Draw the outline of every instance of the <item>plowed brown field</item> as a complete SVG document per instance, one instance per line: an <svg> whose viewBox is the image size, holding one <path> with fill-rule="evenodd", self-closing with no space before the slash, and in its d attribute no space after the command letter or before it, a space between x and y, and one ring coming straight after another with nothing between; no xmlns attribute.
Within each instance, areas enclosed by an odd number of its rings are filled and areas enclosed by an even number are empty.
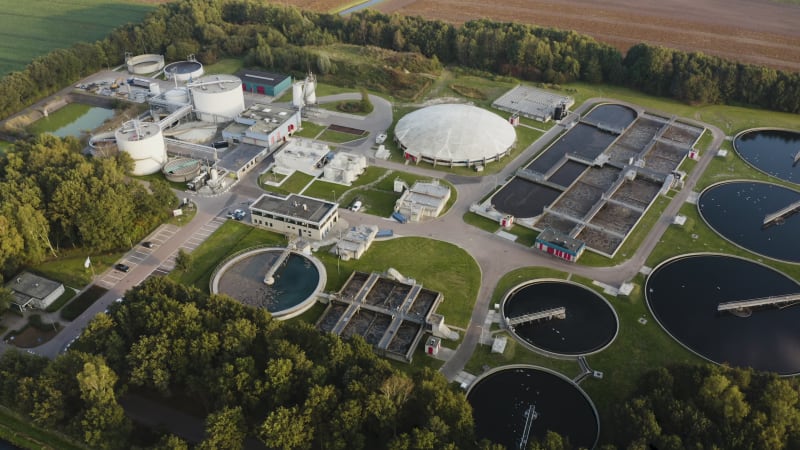
<svg viewBox="0 0 800 450"><path fill-rule="evenodd" d="M385 0L372 7L385 13L397 12L406 15L415 15L458 23L477 18L520 22L572 30L587 34L625 51L634 44L641 42L716 55L733 60L766 65L800 72L800 6L776 3L765 0L510 0L495 1L477 0ZM290 0L287 3L324 12L344 3L333 0Z"/></svg>

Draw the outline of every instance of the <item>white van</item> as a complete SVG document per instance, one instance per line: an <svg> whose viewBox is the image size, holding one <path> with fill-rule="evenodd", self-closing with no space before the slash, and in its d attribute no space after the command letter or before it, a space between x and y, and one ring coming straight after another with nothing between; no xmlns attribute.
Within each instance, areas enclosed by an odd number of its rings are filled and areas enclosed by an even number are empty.
<svg viewBox="0 0 800 450"><path fill-rule="evenodd" d="M362 202L358 200L354 202L350 209L354 212L358 212L361 208L362 206Z"/></svg>

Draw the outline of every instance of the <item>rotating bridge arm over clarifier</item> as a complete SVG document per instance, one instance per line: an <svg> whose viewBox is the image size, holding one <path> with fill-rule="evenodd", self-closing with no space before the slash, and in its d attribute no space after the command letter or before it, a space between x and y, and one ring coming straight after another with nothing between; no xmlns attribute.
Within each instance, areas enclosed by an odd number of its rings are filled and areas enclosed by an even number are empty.
<svg viewBox="0 0 800 450"><path fill-rule="evenodd" d="M512 327L521 324L543 319L550 319L554 318L561 319L566 319L566 307L557 307L515 317L506 319L507 324Z"/></svg>
<svg viewBox="0 0 800 450"><path fill-rule="evenodd" d="M800 301L800 293L792 293L794 294L781 295L750 299L718 303L717 311L738 310L742 310L748 308L767 305L780 304Z"/></svg>
<svg viewBox="0 0 800 450"><path fill-rule="evenodd" d="M276 272L283 264L291 253L291 250L288 248L282 252L271 266L266 273L264 277L264 283L268 285L272 285L275 281L274 276Z"/></svg>
<svg viewBox="0 0 800 450"><path fill-rule="evenodd" d="M800 201L797 201L779 210L772 213L766 215L763 222L763 225L768 225L777 220L788 215L794 214L796 212L800 209Z"/></svg>

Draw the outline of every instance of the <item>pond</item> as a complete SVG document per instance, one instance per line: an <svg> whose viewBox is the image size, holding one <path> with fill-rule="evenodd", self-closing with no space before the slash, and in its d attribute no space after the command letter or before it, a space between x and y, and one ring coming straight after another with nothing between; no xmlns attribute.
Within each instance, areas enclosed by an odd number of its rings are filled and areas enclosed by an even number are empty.
<svg viewBox="0 0 800 450"><path fill-rule="evenodd" d="M114 110L109 108L99 107L78 103L70 103L64 107L33 123L29 128L30 132L36 134L49 133L59 137L65 137L69 136L78 137L95 129L114 116Z"/></svg>

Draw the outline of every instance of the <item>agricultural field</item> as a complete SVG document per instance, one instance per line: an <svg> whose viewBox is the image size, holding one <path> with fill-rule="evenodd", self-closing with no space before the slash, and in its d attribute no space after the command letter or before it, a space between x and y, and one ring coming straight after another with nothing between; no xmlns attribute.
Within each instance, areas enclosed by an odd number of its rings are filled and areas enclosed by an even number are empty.
<svg viewBox="0 0 800 450"><path fill-rule="evenodd" d="M18 1L0 0L0 7L3 11L0 20L3 38L0 42L0 77L23 68L35 58L58 48L65 48L82 41L92 42L102 39L113 29L123 24L140 22L146 14L154 8L156 2L125 0L74 0L55 2L40 0Z"/></svg>
<svg viewBox="0 0 800 450"><path fill-rule="evenodd" d="M615 0L600 2L589 0L512 0L501 2L483 2L471 0L383 0L371 7L387 14L397 13L459 23L474 19L484 18L501 21L512 21L578 31L615 46L624 52L632 45L642 42L690 51L697 51L730 59L796 71L800 68L800 7L795 0L776 2L765 0L673 0L657 1ZM318 11L332 11L354 2L346 0L288 0L289 4Z"/></svg>

